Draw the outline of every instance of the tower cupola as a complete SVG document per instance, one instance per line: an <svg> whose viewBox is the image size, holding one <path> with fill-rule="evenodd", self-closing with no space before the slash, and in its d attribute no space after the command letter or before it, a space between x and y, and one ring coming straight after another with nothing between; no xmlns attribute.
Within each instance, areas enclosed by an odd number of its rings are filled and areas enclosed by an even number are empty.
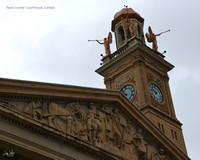
<svg viewBox="0 0 200 160"><path fill-rule="evenodd" d="M142 43L145 43L144 35L143 30L144 19L136 12L131 8L127 8L127 7L121 10L114 15L114 19L112 21L112 25L111 29L115 34L117 50L118 49L122 47L132 38L136 37L142 41Z"/></svg>

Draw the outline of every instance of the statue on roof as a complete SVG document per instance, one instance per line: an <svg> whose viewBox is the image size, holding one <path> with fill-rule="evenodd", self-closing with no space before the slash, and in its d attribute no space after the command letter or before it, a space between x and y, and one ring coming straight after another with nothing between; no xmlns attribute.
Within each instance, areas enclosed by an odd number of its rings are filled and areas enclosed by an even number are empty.
<svg viewBox="0 0 200 160"><path fill-rule="evenodd" d="M130 33L130 37L128 38L133 38L137 35L135 34L136 32L136 28L132 21L131 22L130 18L123 19L125 18L121 17L121 21L126 31L128 31Z"/></svg>
<svg viewBox="0 0 200 160"><path fill-rule="evenodd" d="M127 9L128 6L123 5L126 7L127 13L126 18L125 20L122 16L121 19L121 21L126 31L128 31L130 35L131 36L127 38L131 38L131 39L135 37L136 35L136 28L134 24L133 23L129 17L128 19L128 7Z"/></svg>
<svg viewBox="0 0 200 160"><path fill-rule="evenodd" d="M111 55L110 46L110 45L112 42L112 36L111 31L110 33L109 31L108 38L104 38L104 41L103 39L104 42L100 42L100 40L95 40L100 44L104 44L106 56L109 55Z"/></svg>
<svg viewBox="0 0 200 160"><path fill-rule="evenodd" d="M148 27L149 35L147 32L145 35L146 37L148 42L152 42L152 49L156 52L158 52L158 47L156 37L159 36L164 33L169 31L171 30L168 30L164 32L162 32L158 34L154 34L152 31L151 27L150 26Z"/></svg>

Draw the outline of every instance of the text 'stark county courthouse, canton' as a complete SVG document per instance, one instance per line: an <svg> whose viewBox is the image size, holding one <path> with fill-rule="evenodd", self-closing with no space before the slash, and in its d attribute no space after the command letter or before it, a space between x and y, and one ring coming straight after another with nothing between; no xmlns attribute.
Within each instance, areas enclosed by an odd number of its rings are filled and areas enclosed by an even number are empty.
<svg viewBox="0 0 200 160"><path fill-rule="evenodd" d="M111 54L109 46L112 40L112 33L101 43L105 46L106 54L102 57L102 66L95 71L103 77L107 89L101 89L64 85L6 79L0 78L0 159L5 160L9 159L18 160L127 160L189 160L186 149L180 121L176 117L170 91L168 73L174 66L165 60L163 55L158 50L156 39L156 33L155 35L149 26L149 33L144 34L143 29L144 19L136 12L130 8L124 8L115 14L113 19L111 29L113 31L116 41L117 51ZM145 45L145 38L152 44L152 49Z"/></svg>

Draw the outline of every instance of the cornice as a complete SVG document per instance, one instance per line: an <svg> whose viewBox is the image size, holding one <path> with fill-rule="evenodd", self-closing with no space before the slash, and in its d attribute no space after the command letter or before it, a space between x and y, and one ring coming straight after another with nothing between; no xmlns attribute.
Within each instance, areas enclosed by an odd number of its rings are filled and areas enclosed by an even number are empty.
<svg viewBox="0 0 200 160"><path fill-rule="evenodd" d="M171 70L174 66L168 62L162 57L157 53L155 52L147 46L143 44L139 43L136 43L136 44L128 48L122 53L117 56L116 56L108 62L106 63L102 66L96 70L97 73L103 76L107 75L107 74L113 70L113 68L119 67L122 62L128 57L128 59L132 59L139 55L139 56L143 56L145 59L145 57L149 59L150 57L151 61L153 61L162 66L163 69L164 67L166 72L167 72ZM114 52L113 54L115 54Z"/></svg>
<svg viewBox="0 0 200 160"><path fill-rule="evenodd" d="M168 120L173 122L181 126L183 124L177 119L173 118L167 114L163 112L152 106L148 105L141 108L141 110L142 112L149 111L152 113L154 113L156 115L161 115L159 116L166 118L164 119L168 119Z"/></svg>

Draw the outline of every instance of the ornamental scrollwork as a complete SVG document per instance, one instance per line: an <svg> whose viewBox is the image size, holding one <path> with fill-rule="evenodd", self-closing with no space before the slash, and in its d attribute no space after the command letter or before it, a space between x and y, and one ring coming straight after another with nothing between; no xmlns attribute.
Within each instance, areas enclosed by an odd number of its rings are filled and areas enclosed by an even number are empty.
<svg viewBox="0 0 200 160"><path fill-rule="evenodd" d="M158 86L162 88L163 86L163 82L158 78L153 76L152 74L148 73L147 74L147 78L148 82L155 82Z"/></svg>
<svg viewBox="0 0 200 160"><path fill-rule="evenodd" d="M116 82L114 84L114 89L119 90L124 83L129 82L134 82L134 74L129 74L131 75L127 75L127 76L122 78Z"/></svg>

